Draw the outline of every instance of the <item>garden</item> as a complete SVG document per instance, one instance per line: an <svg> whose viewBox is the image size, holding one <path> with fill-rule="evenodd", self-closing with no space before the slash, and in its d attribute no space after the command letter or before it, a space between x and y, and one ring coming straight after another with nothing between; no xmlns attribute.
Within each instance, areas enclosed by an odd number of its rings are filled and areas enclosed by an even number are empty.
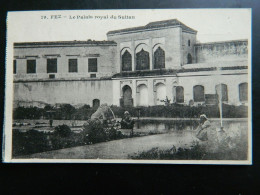
<svg viewBox="0 0 260 195"><path fill-rule="evenodd" d="M202 114L206 114L210 118L219 118L219 109L218 105L207 105L193 106L178 104L172 104L168 106L158 105L160 106L136 107L124 107L112 106L110 107L114 113L117 118L121 118L126 110L129 112L132 117L154 117L177 118L198 118ZM52 117L55 120L88 120L91 116L96 110L96 109L88 105L84 105L78 108L75 107L69 104L63 104L58 107L48 105L43 108L33 107L17 107L13 112L13 119L48 119L50 111L54 113ZM223 104L223 114L222 112L224 118L247 118L248 114L247 111L248 107L244 105L237 106L225 104Z"/></svg>
<svg viewBox="0 0 260 195"><path fill-rule="evenodd" d="M105 126L98 120L92 121L90 120L85 123L81 132L77 133L73 132L69 126L65 125L60 125L55 127L54 132L41 132L35 129L32 129L28 131L24 132L17 130L13 131L12 141L13 143L13 157L24 155L28 155L30 154L60 149L73 147L77 146L93 144L97 143L126 138L131 137L128 135L123 135L121 131L113 127ZM138 136L136 133L134 136Z"/></svg>

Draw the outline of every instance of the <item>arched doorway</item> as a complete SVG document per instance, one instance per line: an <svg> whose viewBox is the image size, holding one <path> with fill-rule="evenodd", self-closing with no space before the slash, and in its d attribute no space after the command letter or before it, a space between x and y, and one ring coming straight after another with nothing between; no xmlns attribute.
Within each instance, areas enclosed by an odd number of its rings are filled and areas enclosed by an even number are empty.
<svg viewBox="0 0 260 195"><path fill-rule="evenodd" d="M123 106L133 106L132 90L130 86L126 85L125 85L122 90L123 92Z"/></svg>
<svg viewBox="0 0 260 195"><path fill-rule="evenodd" d="M146 85L144 84L142 84L138 86L137 89L138 92L137 97L137 105L142 106L148 106L148 89Z"/></svg>
<svg viewBox="0 0 260 195"><path fill-rule="evenodd" d="M193 87L193 96L194 102L203 102L205 101L204 86L200 85L197 85Z"/></svg>
<svg viewBox="0 0 260 195"><path fill-rule="evenodd" d="M225 84L219 84L215 86L216 93L218 96L219 99L221 95L222 97L222 101L226 101L227 103L228 99L228 92L227 85Z"/></svg>
<svg viewBox="0 0 260 195"><path fill-rule="evenodd" d="M155 86L156 88L155 103L155 105L163 105L165 104L164 100L165 102L166 96L166 88L165 84L161 83L159 83Z"/></svg>
<svg viewBox="0 0 260 195"><path fill-rule="evenodd" d="M174 86L173 89L173 102L178 103L184 103L184 88L181 86Z"/></svg>
<svg viewBox="0 0 260 195"><path fill-rule="evenodd" d="M94 99L93 102L93 108L96 109L100 106L100 100L98 99Z"/></svg>

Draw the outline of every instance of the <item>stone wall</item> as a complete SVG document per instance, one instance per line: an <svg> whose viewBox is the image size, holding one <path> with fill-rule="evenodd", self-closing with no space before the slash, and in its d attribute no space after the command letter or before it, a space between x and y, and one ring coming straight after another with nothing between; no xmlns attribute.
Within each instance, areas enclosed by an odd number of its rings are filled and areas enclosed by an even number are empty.
<svg viewBox="0 0 260 195"><path fill-rule="evenodd" d="M70 104L76 106L87 104L92 106L94 99L99 99L101 104L106 103L111 106L113 98L112 90L113 92L112 80L84 80L86 81L77 80L71 81L65 80L63 81L40 81L32 82L28 81L18 82L14 82L14 107L21 106L36 106L43 107L47 104L52 104L52 105L65 103Z"/></svg>
<svg viewBox="0 0 260 195"><path fill-rule="evenodd" d="M248 41L246 40L238 40L236 41L216 42L212 43L208 43L196 44L195 46L196 62L199 63L215 62L220 61L230 61L244 59L248 59Z"/></svg>

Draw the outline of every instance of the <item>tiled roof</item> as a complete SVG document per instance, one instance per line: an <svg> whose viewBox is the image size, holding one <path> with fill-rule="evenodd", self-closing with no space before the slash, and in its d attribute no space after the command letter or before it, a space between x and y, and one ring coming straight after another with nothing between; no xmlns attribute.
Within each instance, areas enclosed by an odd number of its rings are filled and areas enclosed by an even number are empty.
<svg viewBox="0 0 260 195"><path fill-rule="evenodd" d="M131 28L122 29L120 30L110 31L106 34L108 35L120 33L124 33L136 31L142 31L147 30L160 28L175 27L180 27L185 31L196 33L197 31L187 26L176 19L170 19L172 20L167 20L161 21L151 22L144 26L135 27Z"/></svg>
<svg viewBox="0 0 260 195"><path fill-rule="evenodd" d="M92 40L82 41L78 41L74 40L76 41L63 41L45 42L20 42L14 43L14 47L33 46L31 47L36 46L71 46L76 45L74 46L83 45L116 45L116 42L112 41L98 41Z"/></svg>

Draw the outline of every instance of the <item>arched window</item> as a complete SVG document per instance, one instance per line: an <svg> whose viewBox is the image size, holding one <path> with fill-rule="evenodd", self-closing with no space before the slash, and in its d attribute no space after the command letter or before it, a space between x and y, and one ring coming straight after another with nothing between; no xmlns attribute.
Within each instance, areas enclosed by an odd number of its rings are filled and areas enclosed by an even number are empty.
<svg viewBox="0 0 260 195"><path fill-rule="evenodd" d="M94 99L93 102L93 108L96 109L100 106L100 100L98 99Z"/></svg>
<svg viewBox="0 0 260 195"><path fill-rule="evenodd" d="M215 90L216 88L216 93L220 99L220 96L222 96L222 101L228 101L228 92L227 85L225 84L218 84L220 85L216 85Z"/></svg>
<svg viewBox="0 0 260 195"><path fill-rule="evenodd" d="M183 103L184 101L184 88L181 86L177 86L176 89L176 102L179 103Z"/></svg>
<svg viewBox="0 0 260 195"><path fill-rule="evenodd" d="M188 40L188 46L190 46L190 40Z"/></svg>
<svg viewBox="0 0 260 195"><path fill-rule="evenodd" d="M189 53L187 57L187 64L192 64L192 57L190 53Z"/></svg>
<svg viewBox="0 0 260 195"><path fill-rule="evenodd" d="M160 47L159 47L155 50L154 55L154 69L158 69L165 68L165 54L164 50Z"/></svg>
<svg viewBox="0 0 260 195"><path fill-rule="evenodd" d="M122 56L122 71L131 71L132 69L132 57L128 50L126 50Z"/></svg>
<svg viewBox="0 0 260 195"><path fill-rule="evenodd" d="M248 101L248 83L243 83L239 84L239 100L242 101Z"/></svg>
<svg viewBox="0 0 260 195"><path fill-rule="evenodd" d="M136 70L145 70L149 69L150 63L149 56L149 52L145 51L143 49L137 53L136 56Z"/></svg>
<svg viewBox="0 0 260 195"><path fill-rule="evenodd" d="M201 102L205 101L204 92L204 87L200 85L197 85L193 87L193 96L194 102Z"/></svg>

